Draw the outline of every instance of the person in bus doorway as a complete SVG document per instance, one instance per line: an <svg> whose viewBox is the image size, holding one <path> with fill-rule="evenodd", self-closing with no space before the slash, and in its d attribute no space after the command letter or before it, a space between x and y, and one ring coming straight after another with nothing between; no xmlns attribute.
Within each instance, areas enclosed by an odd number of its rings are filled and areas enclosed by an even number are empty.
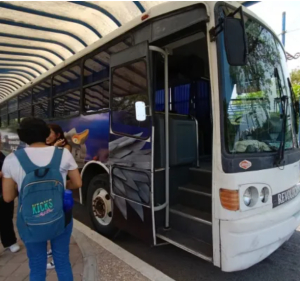
<svg viewBox="0 0 300 281"><path fill-rule="evenodd" d="M62 129L59 125L55 124L48 124L48 126L50 129L50 134L46 140L46 143L51 146L62 147L68 149L71 153L71 149L72 149L67 140ZM47 263L47 269L49 270L55 268L55 265L53 260ZM47 253L47 257L50 258L52 257L52 249L49 249Z"/></svg>
<svg viewBox="0 0 300 281"><path fill-rule="evenodd" d="M67 149L71 152L72 149L67 140L62 129L59 125L55 124L48 124L48 126L50 129L50 134L45 142L49 145L58 147L62 147Z"/></svg>
<svg viewBox="0 0 300 281"><path fill-rule="evenodd" d="M18 222L17 223L19 234L25 245L29 261L30 273L30 281L46 281L47 243L50 240L57 275L59 281L73 281L73 277L72 270L69 258L69 247L73 224L69 201L65 200L70 193L67 189L77 189L81 187L82 183L76 162L70 152L66 149L46 145L46 140L50 134L50 130L46 123L41 119L29 117L23 119L18 130L19 139L30 146L23 149L18 150L6 157L3 166L3 200L8 203L13 201L19 192ZM23 219L26 213L26 223ZM66 180L67 175L70 180Z"/></svg>
<svg viewBox="0 0 300 281"><path fill-rule="evenodd" d="M15 235L13 223L14 203L14 201L7 203L3 200L2 191L2 180L0 180L0 236L2 244L4 248L9 248L11 252L15 253L19 251L20 247L17 243L16 235ZM0 178L2 178L2 168L5 157L5 156L0 150ZM1 136L0 139L1 141Z"/></svg>

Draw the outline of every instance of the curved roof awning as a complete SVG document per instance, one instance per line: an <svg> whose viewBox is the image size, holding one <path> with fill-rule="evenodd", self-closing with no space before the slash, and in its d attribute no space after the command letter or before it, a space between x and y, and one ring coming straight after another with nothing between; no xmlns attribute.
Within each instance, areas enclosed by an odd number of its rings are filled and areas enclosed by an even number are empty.
<svg viewBox="0 0 300 281"><path fill-rule="evenodd" d="M18 89L65 60L108 34L116 29L140 15L150 8L164 2L162 1L145 1L141 2L137 1L91 1L49 2L45 1L31 2L20 1L8 2L0 2L0 100L12 94Z"/></svg>

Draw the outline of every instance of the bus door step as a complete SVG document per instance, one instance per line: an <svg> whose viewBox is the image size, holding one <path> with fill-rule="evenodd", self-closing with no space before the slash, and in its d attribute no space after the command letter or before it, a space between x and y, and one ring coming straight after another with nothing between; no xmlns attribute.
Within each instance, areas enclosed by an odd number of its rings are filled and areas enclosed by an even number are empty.
<svg viewBox="0 0 300 281"><path fill-rule="evenodd" d="M166 230L162 228L157 230L157 237L165 241L186 251L190 253L207 261L212 262L212 258L213 254L212 245L206 243L193 237L186 235L186 234L173 229L170 229Z"/></svg>

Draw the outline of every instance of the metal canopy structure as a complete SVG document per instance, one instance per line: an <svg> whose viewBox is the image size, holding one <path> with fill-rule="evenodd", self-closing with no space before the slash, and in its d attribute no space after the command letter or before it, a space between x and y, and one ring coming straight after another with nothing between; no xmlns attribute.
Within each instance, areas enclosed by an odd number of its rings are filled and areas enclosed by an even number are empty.
<svg viewBox="0 0 300 281"><path fill-rule="evenodd" d="M148 1L144 2L134 1L123 2L123 1L110 2L106 1L91 1L49 2L45 1L31 2L14 1L8 2L0 2L0 100L12 94L23 86L80 51L126 23L139 16L147 10L163 2L164 1Z"/></svg>
<svg viewBox="0 0 300 281"><path fill-rule="evenodd" d="M35 2L15 1L0 1L0 101L10 96L25 85L30 83L35 79L80 51L94 43L130 21L140 16L147 10L166 1L110 1L73 1L67 2L63 1L55 2L39 1ZM258 1L239 1L240 4L248 6Z"/></svg>

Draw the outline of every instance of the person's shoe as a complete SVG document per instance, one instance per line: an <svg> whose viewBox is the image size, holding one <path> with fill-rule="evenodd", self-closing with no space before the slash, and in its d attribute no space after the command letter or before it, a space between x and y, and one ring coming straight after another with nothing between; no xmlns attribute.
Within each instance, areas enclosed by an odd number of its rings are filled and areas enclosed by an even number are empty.
<svg viewBox="0 0 300 281"><path fill-rule="evenodd" d="M20 250L20 246L16 243L12 245L9 247L9 248L12 253L15 253L19 251Z"/></svg>
<svg viewBox="0 0 300 281"><path fill-rule="evenodd" d="M55 267L53 259L50 263L47 263L47 268L48 270L56 268Z"/></svg>
<svg viewBox="0 0 300 281"><path fill-rule="evenodd" d="M47 258L48 258L52 257L52 250L50 249L47 253Z"/></svg>

